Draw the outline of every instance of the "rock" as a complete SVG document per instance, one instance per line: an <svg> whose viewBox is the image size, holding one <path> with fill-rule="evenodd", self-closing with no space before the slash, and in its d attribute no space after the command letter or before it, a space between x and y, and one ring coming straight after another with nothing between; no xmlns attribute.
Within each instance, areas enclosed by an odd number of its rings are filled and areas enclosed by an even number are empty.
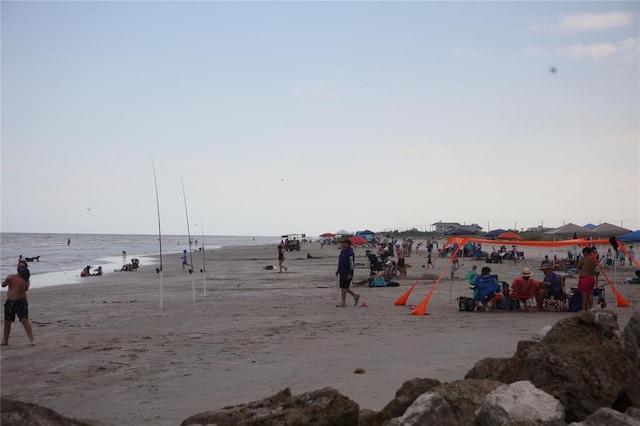
<svg viewBox="0 0 640 426"><path fill-rule="evenodd" d="M640 311L636 311L632 316L628 322L624 330L623 335L623 344L630 348L636 348L636 350L640 352Z"/></svg>
<svg viewBox="0 0 640 426"><path fill-rule="evenodd" d="M523 363L523 377L531 381L534 385L559 399L565 407L567 421L580 421L601 407L614 407L624 412L631 405L640 404L640 360L637 349L618 337L617 315L612 311L595 309L559 321L539 343L528 350Z"/></svg>
<svg viewBox="0 0 640 426"><path fill-rule="evenodd" d="M609 408L600 408L594 413L580 422L571 423L569 426L640 426L640 420L624 414Z"/></svg>
<svg viewBox="0 0 640 426"><path fill-rule="evenodd" d="M517 425L533 425L564 426L564 410L561 404L557 399L534 386L528 381L521 381L510 384L499 386L485 397L477 413L475 425L480 426Z"/></svg>
<svg viewBox="0 0 640 426"><path fill-rule="evenodd" d="M440 394L432 392L428 392L421 395L410 405L402 416L391 420L388 424L390 426L416 426L427 425L450 426L458 426L459 423L456 421L450 406Z"/></svg>
<svg viewBox="0 0 640 426"><path fill-rule="evenodd" d="M490 358L479 361L464 378L484 378L510 383L522 380L529 380L536 387L559 399L565 408L567 421L580 421L601 407L610 407L622 412L631 406L640 406L640 353L638 347L640 340L640 313L635 312L623 333L619 332L616 313L608 310L593 309L559 321L548 332L539 342L519 342L516 354L512 358L500 359Z"/></svg>
<svg viewBox="0 0 640 426"><path fill-rule="evenodd" d="M365 370L361 368L357 368L354 370L354 374L364 374L365 372Z"/></svg>
<svg viewBox="0 0 640 426"><path fill-rule="evenodd" d="M514 356L510 358L485 358L476 363L472 369L465 375L465 379L487 379L499 381L503 383L510 383L524 379L523 374L523 362L529 350L539 343L532 341L519 341L516 352Z"/></svg>
<svg viewBox="0 0 640 426"><path fill-rule="evenodd" d="M396 393L395 398L386 405L380 413L379 420L389 419L402 416L408 407L421 395L431 390L442 383L438 380L427 378L415 378L404 383Z"/></svg>
<svg viewBox="0 0 640 426"><path fill-rule="evenodd" d="M1 397L0 408L1 413L0 418L0 423L4 426L90 426L94 424L69 418L62 415L48 408L40 406L35 404L11 400Z"/></svg>
<svg viewBox="0 0 640 426"><path fill-rule="evenodd" d="M470 425L475 423L476 412L480 407L485 396L504 383L493 380L485 380L469 379L467 380L460 380L443 384L434 388L433 392L441 395L451 408L452 413L455 419L455 424L460 425Z"/></svg>
<svg viewBox="0 0 640 426"><path fill-rule="evenodd" d="M625 415L632 417L636 419L640 420L640 408L633 407L629 407L625 412Z"/></svg>
<svg viewBox="0 0 640 426"><path fill-rule="evenodd" d="M322 389L293 396L288 388L271 397L258 401L197 414L186 419L181 424L182 426L193 425L240 426L275 425L289 426L298 425L333 426L358 426L359 405L334 389L328 387Z"/></svg>

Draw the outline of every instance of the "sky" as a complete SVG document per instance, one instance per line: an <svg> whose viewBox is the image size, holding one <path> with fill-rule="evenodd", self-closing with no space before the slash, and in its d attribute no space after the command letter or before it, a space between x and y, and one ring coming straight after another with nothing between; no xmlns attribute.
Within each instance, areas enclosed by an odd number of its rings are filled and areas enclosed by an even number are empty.
<svg viewBox="0 0 640 426"><path fill-rule="evenodd" d="M640 3L634 2L119 2L1 2L1 135L0 228L2 232L144 234L158 233L158 210L163 234L203 233L209 235L274 235L364 230L429 229L434 222L478 223L486 231L497 228L514 229L608 222L634 230L640 229Z"/></svg>

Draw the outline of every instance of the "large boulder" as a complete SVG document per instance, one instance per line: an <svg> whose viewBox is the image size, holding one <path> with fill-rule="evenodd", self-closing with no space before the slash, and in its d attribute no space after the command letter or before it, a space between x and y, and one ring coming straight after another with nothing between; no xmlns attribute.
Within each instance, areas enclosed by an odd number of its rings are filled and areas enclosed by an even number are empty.
<svg viewBox="0 0 640 426"><path fill-rule="evenodd" d="M468 379L466 380L460 380L443 384L433 389L433 392L437 393L443 397L450 407L455 420L454 424L461 425L474 424L477 410L479 409L485 396L504 383L493 380L486 380Z"/></svg>
<svg viewBox="0 0 640 426"><path fill-rule="evenodd" d="M534 386L528 381L520 381L511 384L499 386L485 397L477 413L475 425L480 426L525 425L565 426L564 410L561 404L557 399Z"/></svg>
<svg viewBox="0 0 640 426"><path fill-rule="evenodd" d="M523 363L523 376L539 388L558 398L565 405L567 421L580 421L596 411L601 407L613 407L623 412L630 406L638 406L640 402L640 358L638 354L638 348L631 343L632 338L622 340L617 321L617 315L611 310L593 310L559 321L539 343L528 351Z"/></svg>
<svg viewBox="0 0 640 426"><path fill-rule="evenodd" d="M594 413L582 421L580 422L573 422L568 426L640 426L640 420L630 416L621 413L615 410L608 408L600 408Z"/></svg>
<svg viewBox="0 0 640 426"><path fill-rule="evenodd" d="M62 415L48 408L30 403L1 398L0 403L0 423L4 426L90 426L95 423L90 423L69 418Z"/></svg>
<svg viewBox="0 0 640 426"><path fill-rule="evenodd" d="M381 411L377 412L369 410L362 410L360 414L359 423L360 426L378 426L387 423L390 419L399 417L403 415L409 406L421 395L440 385L442 383L436 379L424 378L415 378L403 383L396 393L395 396Z"/></svg>
<svg viewBox="0 0 640 426"><path fill-rule="evenodd" d="M536 346L539 342L531 341L520 341L517 345L516 353L510 358L485 358L477 362L471 370L465 375L465 379L486 379L495 380L504 383L509 383L524 380L522 364L530 348Z"/></svg>
<svg viewBox="0 0 640 426"><path fill-rule="evenodd" d="M432 392L428 392L421 395L410 405L402 416L391 420L388 424L390 426L416 426L427 425L450 426L459 426L455 418L452 410L450 406L440 394Z"/></svg>
<svg viewBox="0 0 640 426"><path fill-rule="evenodd" d="M288 388L271 397L249 403L197 414L186 419L181 424L182 426L195 425L239 426L252 426L274 424L283 426L304 425L327 426L358 426L359 407L357 403L344 396L336 390L328 387L322 389L293 396Z"/></svg>
<svg viewBox="0 0 640 426"><path fill-rule="evenodd" d="M529 380L538 388L556 397L565 407L567 421L580 421L601 407L611 407L623 413L629 406L640 406L640 351L637 346L640 341L640 313L634 313L624 332L620 333L617 322L617 314L608 310L593 309L557 322L539 342L519 342L516 354L510 359L486 359L478 362L464 378L488 378L510 383L520 380Z"/></svg>

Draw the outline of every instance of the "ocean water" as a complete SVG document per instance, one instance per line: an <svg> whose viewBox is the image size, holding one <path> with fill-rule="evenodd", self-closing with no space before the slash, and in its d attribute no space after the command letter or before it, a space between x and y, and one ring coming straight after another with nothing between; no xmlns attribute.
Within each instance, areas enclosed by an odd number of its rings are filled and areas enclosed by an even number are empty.
<svg viewBox="0 0 640 426"><path fill-rule="evenodd" d="M130 263L132 257L138 258L143 266L159 263L153 257L160 252L158 235L58 234L14 233L0 233L0 275L1 279L15 272L18 259L21 254L25 258L40 256L39 261L28 262L31 273L31 287L36 288L62 284L74 284L81 283L80 273L83 268L89 265L93 268L102 266L104 273L110 273L122 267L123 263L122 251L126 251L126 263ZM191 248L194 252L204 245L207 250L228 246L244 246L280 243L280 237L222 236L192 236L192 244ZM188 237L183 235L162 235L162 254L181 253L184 249L189 250Z"/></svg>

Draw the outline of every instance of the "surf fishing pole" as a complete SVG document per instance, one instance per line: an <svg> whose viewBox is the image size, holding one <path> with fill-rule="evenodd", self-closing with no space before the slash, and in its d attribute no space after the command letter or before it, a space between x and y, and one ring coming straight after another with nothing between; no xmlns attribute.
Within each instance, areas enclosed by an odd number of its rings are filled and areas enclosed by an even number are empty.
<svg viewBox="0 0 640 426"><path fill-rule="evenodd" d="M160 267L155 270L160 276L160 304L161 310L163 307L163 272L162 249L161 228L159 203L158 188L155 167L153 159L151 159L155 186L156 199L158 222L158 233L159 249L159 253Z"/></svg>
<svg viewBox="0 0 640 426"><path fill-rule="evenodd" d="M192 243L190 233L190 228L188 214L186 196L182 175L180 175L180 178L182 186L183 195L185 210L186 219L188 236L190 263L189 268L190 266L189 273L192 278L192 301L195 302L195 279L193 275L193 264L192 247Z"/></svg>
<svg viewBox="0 0 640 426"><path fill-rule="evenodd" d="M201 271L203 275L203 294L206 294L206 274L205 253L204 232L203 221L201 217L201 230L202 236L201 234L202 248L202 257L203 265Z"/></svg>

